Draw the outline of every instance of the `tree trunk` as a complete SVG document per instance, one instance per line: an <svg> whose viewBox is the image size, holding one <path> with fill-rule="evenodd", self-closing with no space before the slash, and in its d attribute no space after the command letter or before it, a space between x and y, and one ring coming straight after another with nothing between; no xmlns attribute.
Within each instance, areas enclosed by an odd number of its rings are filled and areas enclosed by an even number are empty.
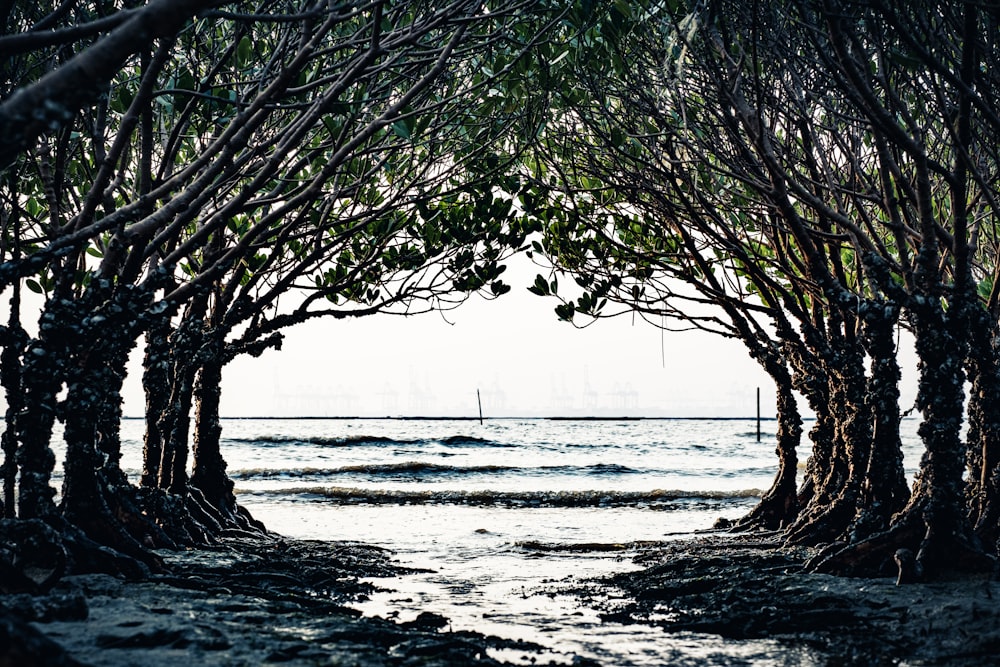
<svg viewBox="0 0 1000 667"><path fill-rule="evenodd" d="M170 348L170 362L168 368L170 384L169 396L165 408L156 424L162 441L162 449L157 478L157 487L177 494L185 494L188 487L187 463L188 459L190 422L194 377L198 367L204 341L203 328L207 299L206 295L199 295L188 306L180 323L168 340Z"/></svg>
<svg viewBox="0 0 1000 667"><path fill-rule="evenodd" d="M991 572L996 562L983 551L972 529L964 506L963 487L964 450L960 436L963 412L963 379L962 363L965 357L966 323L959 306L951 308L946 315L938 299L918 298L910 309L919 361L920 375L917 403L923 417L919 432L925 447L911 497L905 508L894 517L889 530L862 541L824 555L810 566L817 571L845 574L888 574L894 569L893 558L900 548L916 553L917 577L934 578L949 570Z"/></svg>
<svg viewBox="0 0 1000 667"><path fill-rule="evenodd" d="M785 350L792 367L793 388L805 397L816 418L808 436L812 444L811 453L806 462L802 483L797 492L797 502L800 509L797 520L801 518L808 508L814 508L822 481L827 477L832 466L835 431L830 409L829 394L829 383L826 372L811 353L806 350L788 345Z"/></svg>
<svg viewBox="0 0 1000 667"><path fill-rule="evenodd" d="M108 400L107 393L114 393L114 370L94 358L97 363L88 362L85 367L75 371L69 383L66 401L67 415L65 426L66 454L62 506L63 514L67 521L83 530L88 537L98 543L145 562L155 563L156 559L126 532L118 518L112 513L105 495L115 491L104 474L104 461L98 445L98 423L102 405ZM92 351L91 358L100 356Z"/></svg>
<svg viewBox="0 0 1000 667"><path fill-rule="evenodd" d="M216 347L201 366L194 389L196 403L195 430L193 446L193 473L190 484L201 491L207 501L225 516L234 518L236 510L236 500L233 490L234 485L226 473L227 465L221 453L220 441L222 429L219 418L219 409L221 394L222 366L221 350Z"/></svg>
<svg viewBox="0 0 1000 667"><path fill-rule="evenodd" d="M158 422L159 428L164 437L157 487L171 493L186 494L188 481L187 466L189 445L190 415L192 406L193 384L195 369L190 363L182 363L173 379L167 408Z"/></svg>
<svg viewBox="0 0 1000 667"><path fill-rule="evenodd" d="M835 428L833 465L817 490L813 506L790 530L786 539L788 543L814 545L839 540L847 535L856 517L860 491L869 463L871 432L871 416L865 396L866 381L861 350L854 339L838 336L833 341L833 352L828 369L831 402Z"/></svg>
<svg viewBox="0 0 1000 667"><path fill-rule="evenodd" d="M970 319L970 348L966 358L966 368L972 385L968 405L967 466L966 500L970 519L975 531L986 547L997 551L1000 534L1000 359L998 355L996 324L982 308L975 308Z"/></svg>
<svg viewBox="0 0 1000 667"><path fill-rule="evenodd" d="M127 372L126 368L130 351L135 346L132 340L114 352L108 365L110 386L105 394L105 400L99 408L97 423L97 442L103 461L101 470L108 482L115 486L128 486L128 480L121 468L121 449L122 389Z"/></svg>
<svg viewBox="0 0 1000 667"><path fill-rule="evenodd" d="M801 440L802 422L792 387L792 380L784 361L770 357L764 365L776 384L777 428L776 454L780 465L771 488L762 496L760 503L749 513L737 521L734 530L745 530L758 527L768 530L780 529L794 521L799 511L797 487L797 448Z"/></svg>
<svg viewBox="0 0 1000 667"><path fill-rule="evenodd" d="M897 360L893 334L899 310L886 304L870 304L865 309L863 319L863 340L871 362L867 396L872 412L873 424L871 452L861 489L858 515L851 533L851 542L864 539L887 529L893 516L904 507L909 499L909 490L905 476L900 435L899 382L901 375Z"/></svg>
<svg viewBox="0 0 1000 667"><path fill-rule="evenodd" d="M922 309L930 312L916 314L916 344L921 370L920 386L917 400L924 418L918 431L925 446L912 500L904 511L904 519L919 515L926 528L926 534L920 546L917 562L927 571L933 572L955 564L955 547L974 548L970 543L971 532L964 506L963 486L964 448L960 437L964 398L963 381L964 339L948 329L960 327L964 324L955 312L950 313L959 322L948 322L939 305L924 304Z"/></svg>
<svg viewBox="0 0 1000 667"><path fill-rule="evenodd" d="M20 472L18 495L18 516L24 519L53 517L57 511L54 501L55 490L51 487L51 475L56 461L50 445L57 408L57 395L63 385L70 349L79 336L77 306L72 302L56 298L48 301L39 321L39 337L30 343L23 357L22 409L17 419L17 433L20 446L17 452L17 462Z"/></svg>
<svg viewBox="0 0 1000 667"><path fill-rule="evenodd" d="M3 388L7 405L4 431L0 439L0 447L3 453L2 476L3 494L3 517L14 518L16 514L17 444L16 428L18 414L22 406L21 369L21 359L27 339L27 335L20 326L18 315L19 307L12 298L10 319L5 334L3 349L0 353L0 384Z"/></svg>
<svg viewBox="0 0 1000 667"><path fill-rule="evenodd" d="M107 286L97 287L92 284L86 295L79 300L79 307L82 312L88 302L111 303L111 308L98 310L82 321L67 379L67 395L65 401L65 472L61 505L64 518L93 541L157 569L162 569L161 559L141 545L125 528L126 523L149 523L124 510L127 481L120 467L119 423L122 386L129 353L138 335L137 314L128 308L129 292L112 295Z"/></svg>
<svg viewBox="0 0 1000 667"><path fill-rule="evenodd" d="M145 429L143 459L143 467L140 480L140 485L152 488L157 487L163 448L163 437L158 423L167 409L169 399L170 387L169 373L170 369L170 359L168 338L170 333L170 319L165 317L156 320L146 333L146 346L144 358L142 382L145 395Z"/></svg>
<svg viewBox="0 0 1000 667"><path fill-rule="evenodd" d="M227 465L221 453L220 441L222 430L219 415L221 392L222 369L224 364L222 342L205 351L201 368L198 373L194 389L196 404L193 449L193 469L188 498L188 506L193 516L203 523L214 525L221 529L267 533L266 528L244 509L238 506L232 481L226 473Z"/></svg>

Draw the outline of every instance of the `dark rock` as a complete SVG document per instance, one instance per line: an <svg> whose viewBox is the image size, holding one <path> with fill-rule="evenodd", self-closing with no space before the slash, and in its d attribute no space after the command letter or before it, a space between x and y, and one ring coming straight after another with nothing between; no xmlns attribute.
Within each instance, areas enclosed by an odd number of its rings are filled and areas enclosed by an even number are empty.
<svg viewBox="0 0 1000 667"><path fill-rule="evenodd" d="M893 558L898 569L898 573L896 585L900 585L916 583L921 580L921 568L913 553L910 549L902 548L896 551Z"/></svg>
<svg viewBox="0 0 1000 667"><path fill-rule="evenodd" d="M311 648L306 644L295 644L283 647L271 653L266 660L269 662L288 662L295 659L301 654Z"/></svg>
<svg viewBox="0 0 1000 667"><path fill-rule="evenodd" d="M96 643L99 647L113 649L126 649L160 647L168 646L172 648L185 648L191 645L192 641L188 638L183 630L159 628L148 632L142 632L124 636L104 634L100 635L96 638Z"/></svg>
<svg viewBox="0 0 1000 667"><path fill-rule="evenodd" d="M32 625L6 613L0 608L0 667L29 667L37 665L48 667L82 667L81 663L69 656L61 646L44 635Z"/></svg>
<svg viewBox="0 0 1000 667"><path fill-rule="evenodd" d="M414 620L400 624L401 627L408 629L414 629L428 631L440 630L448 626L450 622L447 618L439 614L424 611L420 613Z"/></svg>
<svg viewBox="0 0 1000 667"><path fill-rule="evenodd" d="M642 600L671 600L680 596L705 593L715 590L725 582L713 577L702 577L698 578L686 579L660 586L648 588L639 592L637 599Z"/></svg>
<svg viewBox="0 0 1000 667"><path fill-rule="evenodd" d="M54 593L38 596L23 594L7 596L3 601L3 606L12 614L24 621L35 622L70 621L80 621L88 619L89 611L86 598L81 591L72 591L64 593Z"/></svg>
<svg viewBox="0 0 1000 667"><path fill-rule="evenodd" d="M67 570L67 554L60 534L41 520L0 519L0 593L36 593L50 590Z"/></svg>

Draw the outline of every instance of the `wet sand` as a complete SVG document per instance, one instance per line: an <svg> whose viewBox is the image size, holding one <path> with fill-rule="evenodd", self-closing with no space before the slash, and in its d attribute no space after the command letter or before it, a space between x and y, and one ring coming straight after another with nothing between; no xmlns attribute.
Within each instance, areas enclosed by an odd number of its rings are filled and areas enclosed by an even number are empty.
<svg viewBox="0 0 1000 667"><path fill-rule="evenodd" d="M586 603L602 608L604 622L652 624L678 636L711 635L738 642L765 639L780 641L793 653L788 664L849 665L922 665L973 666L1000 665L1000 582L980 577L897 586L893 578L854 578L804 573L801 567L816 551L804 548L780 549L775 541L724 534L658 545L645 550L634 559L644 568L580 586L574 590Z"/></svg>
<svg viewBox="0 0 1000 667"><path fill-rule="evenodd" d="M66 576L46 596L0 595L0 602L7 610L0 620L26 621L58 647L31 646L27 651L17 652L21 627L0 628L0 667L39 665L92 665L152 667L211 665L355 665L360 666L421 665L447 667L472 664L499 665L489 654L497 650L527 656L538 653L540 647L467 632L449 632L447 619L427 613L408 623L399 624L378 618L365 618L347 605L371 592L363 577L406 575L383 549L352 543L283 540L229 541L221 548L177 553L161 552L174 572L134 583L99 574Z"/></svg>
<svg viewBox="0 0 1000 667"><path fill-rule="evenodd" d="M451 632L447 618L427 613L408 623L362 617L348 605L371 592L363 577L407 576L384 550L359 544L279 540L226 542L223 548L164 554L174 573L130 583L105 575L66 576L46 596L1 595L0 665L92 665L157 667L169 665L459 665L545 662L543 647L470 632ZM644 568L596 581L559 583L557 593L577 595L586 605L601 609L605 623L655 625L689 643L703 637L732 642L771 640L788 647L788 664L847 665L995 665L1000 648L1000 584L982 578L897 586L892 579L853 579L801 573L801 565L812 553L804 548L787 550L760 539L725 535L636 547L635 558ZM29 654L17 653L24 621L41 635ZM573 664L590 666L590 661L578 658Z"/></svg>

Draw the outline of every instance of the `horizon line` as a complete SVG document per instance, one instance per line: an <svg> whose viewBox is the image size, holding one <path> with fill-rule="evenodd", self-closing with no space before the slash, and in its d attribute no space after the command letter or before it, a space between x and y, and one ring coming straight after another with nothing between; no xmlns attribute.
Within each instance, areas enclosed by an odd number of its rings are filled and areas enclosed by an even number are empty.
<svg viewBox="0 0 1000 667"><path fill-rule="evenodd" d="M654 420L704 420L727 421L757 421L758 417L752 416L575 416L545 415L523 416L513 415L489 417L465 416L444 416L422 415L415 416L397 415L374 416L346 415L334 415L258 416L223 416L218 418L224 420L388 420L411 421L453 421L520 420L579 421L631 421ZM122 420L144 420L145 416L123 416ZM776 421L776 417L762 417L759 421ZM812 417L803 417L805 421Z"/></svg>

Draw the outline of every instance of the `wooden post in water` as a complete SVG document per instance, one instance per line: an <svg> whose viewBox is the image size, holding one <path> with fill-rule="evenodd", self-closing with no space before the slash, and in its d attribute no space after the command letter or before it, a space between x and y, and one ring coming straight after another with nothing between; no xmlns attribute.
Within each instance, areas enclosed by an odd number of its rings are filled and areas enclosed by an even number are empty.
<svg viewBox="0 0 1000 667"><path fill-rule="evenodd" d="M480 391L477 387L477 400L479 411L479 419L481 426L483 423L483 417L481 401Z"/></svg>
<svg viewBox="0 0 1000 667"><path fill-rule="evenodd" d="M760 396L760 387L757 387L756 392L756 427L757 425L756 434L757 442L761 442L761 419Z"/></svg>

